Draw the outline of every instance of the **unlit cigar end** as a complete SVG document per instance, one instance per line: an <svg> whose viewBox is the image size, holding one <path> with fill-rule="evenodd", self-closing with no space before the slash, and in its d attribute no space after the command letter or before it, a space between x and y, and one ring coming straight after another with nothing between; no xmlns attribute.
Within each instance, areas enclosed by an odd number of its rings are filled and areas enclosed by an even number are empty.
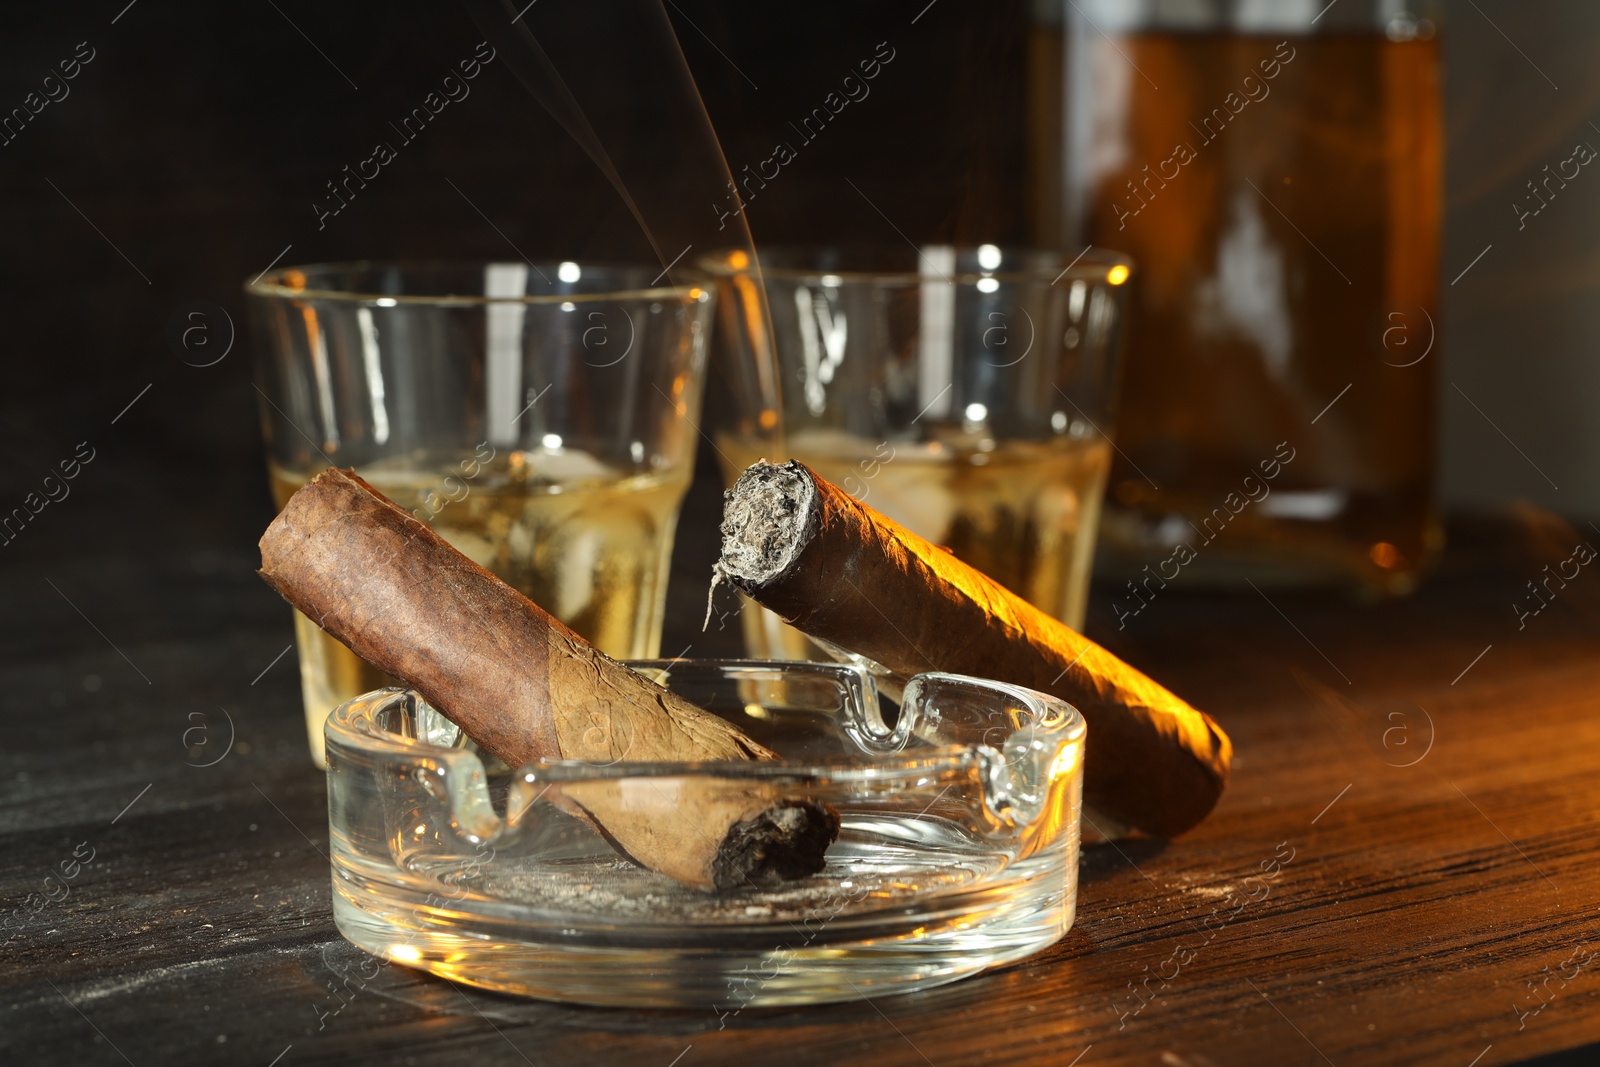
<svg viewBox="0 0 1600 1067"><path fill-rule="evenodd" d="M738 822L730 827L713 861L711 873L715 887L720 890L767 886L816 874L824 868L826 850L837 838L840 828L840 815L829 805L815 801L783 800L752 817Z"/></svg>
<svg viewBox="0 0 1600 1067"><path fill-rule="evenodd" d="M780 465L762 461L749 466L725 495L724 519L721 525L722 553L719 570L736 584L763 584L787 572L809 539L807 528L813 520L816 489L807 469L794 460Z"/></svg>

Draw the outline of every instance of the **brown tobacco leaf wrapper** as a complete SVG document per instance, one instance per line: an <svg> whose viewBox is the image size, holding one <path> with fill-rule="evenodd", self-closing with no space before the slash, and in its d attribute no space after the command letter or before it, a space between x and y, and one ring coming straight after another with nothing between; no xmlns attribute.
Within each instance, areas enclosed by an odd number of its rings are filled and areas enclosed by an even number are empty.
<svg viewBox="0 0 1600 1067"><path fill-rule="evenodd" d="M261 539L262 577L289 602L365 660L410 685L484 749L514 768L535 759L689 762L777 758L726 723L604 655L510 586L457 551L426 525L382 496L353 473L331 468L297 491ZM768 786L733 787L729 779L685 778L563 785L562 797L632 860L694 887L724 889L816 873L839 827L837 812L818 802L784 799Z"/></svg>
<svg viewBox="0 0 1600 1067"><path fill-rule="evenodd" d="M1055 695L1079 708L1088 725L1084 803L1113 821L1159 836L1174 836L1194 826L1210 812L1225 786L1231 755L1231 741L1215 722L1149 678L968 565L859 502L799 462L778 466L763 462L750 466L726 496L719 575L798 629L881 664L902 680L920 672L941 671L1003 680Z"/></svg>

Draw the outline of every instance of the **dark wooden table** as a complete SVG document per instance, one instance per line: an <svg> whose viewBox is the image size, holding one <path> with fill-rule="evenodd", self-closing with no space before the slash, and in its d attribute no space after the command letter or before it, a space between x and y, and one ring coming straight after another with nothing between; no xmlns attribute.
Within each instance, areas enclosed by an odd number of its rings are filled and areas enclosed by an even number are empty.
<svg viewBox="0 0 1600 1067"><path fill-rule="evenodd" d="M360 965L331 923L324 782L306 760L287 611L253 576L250 547L169 552L102 527L98 553L55 548L41 521L33 546L3 560L0 897L11 927L0 932L0 1063L118 1064L546 1064L610 1062L656 1067L762 1063L1162 1065L1419 1064L1600 1063L1600 781L1600 577L1586 568L1520 629L1511 604L1583 539L1600 545L1600 531L1526 513L1503 521L1457 522L1442 570L1411 600L1371 606L1288 593L1165 593L1120 634L1101 617L1090 631L1222 720L1238 746L1234 780L1216 815L1184 840L1087 847L1077 924L1060 944L1028 961L927 993L803 1010L658 1012L587 1009L501 999L388 965L371 981L344 982ZM731 632L698 635L698 582L677 582L669 651L726 652ZM702 492L680 543L684 574L702 574L710 499ZM1271 881L1245 881L1276 857L1282 867Z"/></svg>

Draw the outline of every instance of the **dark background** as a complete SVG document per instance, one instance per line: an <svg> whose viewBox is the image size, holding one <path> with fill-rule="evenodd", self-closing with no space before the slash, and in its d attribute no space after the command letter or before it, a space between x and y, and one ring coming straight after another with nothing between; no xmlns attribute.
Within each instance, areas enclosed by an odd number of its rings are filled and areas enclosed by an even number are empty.
<svg viewBox="0 0 1600 1067"><path fill-rule="evenodd" d="M0 588L12 589L59 560L200 560L248 555L269 517L241 284L270 265L354 258L653 258L648 243L600 172L498 59L323 230L312 207L328 182L371 150L484 37L463 7L450 4L312 4L299 0L220 5L111 0L78 6L14 6L0 35L0 109L13 108L84 41L95 51L61 101L47 105L0 154L0 514L13 508L84 441L97 457L14 541L0 546ZM1449 148L1445 282L1491 241L1495 247L1458 286L1444 285L1441 482L1451 503L1500 509L1524 499L1572 515L1600 515L1600 424L1588 414L1600 387L1595 279L1600 275L1600 186L1575 188L1527 233L1516 233L1509 205L1525 179L1590 125L1600 81L1590 59L1600 34L1600 10L1568 0L1511 3L1451 4L1446 27ZM935 0L736 5L723 0L677 0L666 7L733 170L759 160L883 41L896 51L864 101L851 105L748 206L756 241L1027 241L1027 4ZM238 336L228 356L210 367L170 336L198 301L225 310ZM631 42L645 24L619 14L604 31ZM49 625L29 629L21 655L53 646ZM690 510L713 508L713 487L702 477ZM1459 399L1454 383L1487 406L1493 425ZM528 17L559 17L563 0L541 0ZM704 199L686 198L684 212L713 214ZM685 528L683 541L707 537L705 524Z"/></svg>
<svg viewBox="0 0 1600 1067"><path fill-rule="evenodd" d="M452 4L311 4L295 0L217 6L119 0L75 7L14 9L0 38L0 102L18 107L62 59L94 49L63 100L47 105L0 154L0 292L6 331L0 369L0 513L9 513L85 441L96 458L0 552L0 601L44 605L44 615L5 630L12 663L113 644L131 656L125 676L55 679L52 706L68 709L74 734L89 727L76 711L111 716L126 687L175 686L199 706L294 706L292 654L252 690L243 686L261 667L241 660L216 679L162 677L143 660L145 642L240 639L279 618L287 642L290 614L253 575L256 540L271 518L242 284L272 264L380 258L659 260L603 174L497 58L409 144L392 128L485 40L466 8ZM747 208L757 241L901 241L899 237L1023 241L1026 7L1013 3L965 13L947 0L910 26L922 3L829 3L745 10L724 2L683 0L667 7L733 169L767 158L789 129L884 41L895 50L863 101L848 106ZM678 541L666 650L737 653L733 626L698 634L720 503L711 455L703 454ZM385 140L399 155L320 230L313 202L332 203L325 186ZM601 44L642 45L648 23L600 14ZM204 307L210 347L177 342L195 307ZM685 196L683 210L716 221L708 196ZM178 602L177 589L213 588L215 603ZM545 26L559 25L562 0L542 0ZM691 130L699 116L666 116Z"/></svg>
<svg viewBox="0 0 1600 1067"><path fill-rule="evenodd" d="M459 5L275 2L183 6L166 0L107 0L81 5L12 5L0 36L0 109L10 111L85 40L96 57L0 154L0 505L8 510L82 440L104 458L73 495L119 499L129 523L198 545L250 535L267 515L239 286L291 246L282 263L362 257L487 257L581 255L650 259L649 247L598 171L498 60L322 232L310 205L345 164L353 165L484 36ZM1591 57L1600 34L1600 9L1572 0L1448 4L1446 46L1449 149L1445 281L1492 241L1496 247L1458 287L1445 286L1444 488L1451 499L1485 506L1525 497L1570 513L1600 513L1600 431L1585 411L1600 386L1595 278L1600 277L1600 189L1577 188L1530 232L1516 232L1510 204L1528 178L1590 126L1600 85ZM897 51L862 103L850 106L749 208L758 241L898 240L850 179L911 239L1025 240L1027 4L912 0L754 5L682 0L667 7L733 169L766 157L777 140L883 40ZM167 336L169 322L197 299L225 308L242 335L228 358L210 368L185 367ZM105 539L71 517L81 504L54 505L5 552L0 568L54 546L107 551ZM1561 488L1546 486L1448 386L1493 399L1496 422ZM155 386L113 427L109 422L149 383ZM610 33L637 32L621 15Z"/></svg>
<svg viewBox="0 0 1600 1067"><path fill-rule="evenodd" d="M651 250L601 173L518 83L503 58L486 66L464 101L449 105L413 143L403 145L387 124L405 115L484 38L461 7L439 4L307 4L187 5L141 0L110 24L126 0L70 8L14 8L0 43L0 102L13 107L84 40L96 51L62 102L49 104L0 154L0 295L5 307L4 359L0 364L0 502L7 510L86 439L97 454L64 503L50 505L4 553L3 567L60 551L127 551L134 545L197 550L252 541L269 518L241 287L291 245L281 264L360 258L616 258L652 261ZM897 50L865 101L846 109L748 209L758 240L899 240L844 179L847 175L915 239L954 234L960 224L988 239L1022 239L1025 12L1014 4L986 9L981 20L937 10L908 28L903 4L817 3L742 14L730 4L683 1L673 12L689 59L734 168L769 157L774 142L884 40ZM172 343L168 326L198 300L223 307L240 333L232 352L217 365ZM378 139L397 145L399 157L319 232L312 201L329 199L323 184L367 156ZM88 497L118 501L116 534L78 520ZM111 426L111 421L149 383L154 386ZM707 198L691 206L713 218Z"/></svg>

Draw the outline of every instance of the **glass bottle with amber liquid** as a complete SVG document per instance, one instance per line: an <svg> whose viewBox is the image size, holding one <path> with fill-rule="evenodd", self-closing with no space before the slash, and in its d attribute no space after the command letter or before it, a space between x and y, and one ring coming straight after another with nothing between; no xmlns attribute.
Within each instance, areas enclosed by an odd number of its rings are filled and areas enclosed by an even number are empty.
<svg viewBox="0 0 1600 1067"><path fill-rule="evenodd" d="M1112 0L1042 4L1032 46L1035 211L1042 237L1073 253L1091 244L1132 254L1137 263L1113 469L1103 521L1098 569L1116 581L1340 586L1380 596L1410 591L1442 546L1434 483L1442 135L1437 11L1414 0L1342 0L1337 4L1219 0L1133 4Z"/></svg>

